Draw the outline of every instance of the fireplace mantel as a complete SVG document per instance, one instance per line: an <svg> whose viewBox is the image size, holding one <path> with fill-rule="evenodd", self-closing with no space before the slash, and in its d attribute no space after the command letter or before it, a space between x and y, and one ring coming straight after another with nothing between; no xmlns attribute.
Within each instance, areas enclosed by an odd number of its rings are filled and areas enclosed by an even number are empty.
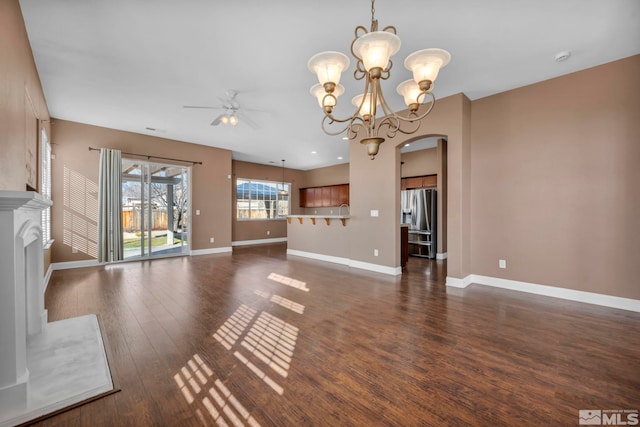
<svg viewBox="0 0 640 427"><path fill-rule="evenodd" d="M29 374L27 363L27 342L29 337L39 334L47 327L47 313L44 308L43 263L43 250L41 220L41 212L53 203L36 192L0 190L0 412L26 405L27 385Z"/></svg>

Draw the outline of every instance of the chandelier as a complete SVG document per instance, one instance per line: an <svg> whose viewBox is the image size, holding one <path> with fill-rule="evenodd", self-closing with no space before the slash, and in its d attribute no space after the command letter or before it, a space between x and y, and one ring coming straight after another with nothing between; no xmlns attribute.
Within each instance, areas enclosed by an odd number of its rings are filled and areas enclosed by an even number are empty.
<svg viewBox="0 0 640 427"><path fill-rule="evenodd" d="M351 100L356 109L350 117L343 119L336 118L333 114L333 109L337 104L338 97L344 93L344 88L340 83L341 73L349 67L350 62L348 57L342 53L333 51L322 52L313 56L308 63L308 69L317 75L319 83L313 86L309 92L317 99L324 113L322 128L327 135L337 135L347 131L348 139L352 140L362 133L361 143L367 146L367 152L371 159L375 158L381 143L385 141L385 137L392 138L399 132L406 134L416 133L420 125L420 121L430 113L435 103L435 97L431 91L440 69L448 64L451 57L448 51L435 48L425 49L414 52L405 59L404 66L413 73L413 79L407 80L398 85L397 92L403 97L410 114L404 116L398 115L388 104L383 94L380 81L389 79L393 63L390 59L400 48L401 42L393 26L385 27L382 31L378 31L378 23L375 17L375 0L371 0L371 26L369 31L363 26L356 27L354 40L351 45L351 53L357 61L353 77L357 80L365 80L364 92ZM326 125L347 123L345 127L336 131L330 131Z"/></svg>

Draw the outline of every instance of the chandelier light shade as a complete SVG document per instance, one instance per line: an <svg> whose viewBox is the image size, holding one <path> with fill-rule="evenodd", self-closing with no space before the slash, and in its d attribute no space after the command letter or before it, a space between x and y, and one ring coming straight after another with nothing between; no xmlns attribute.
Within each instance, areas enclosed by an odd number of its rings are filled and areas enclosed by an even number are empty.
<svg viewBox="0 0 640 427"><path fill-rule="evenodd" d="M314 55L308 62L308 68L317 75L320 85L325 85L329 83L335 87L339 83L341 74L345 70L349 67L350 61L346 55L339 52L329 51Z"/></svg>
<svg viewBox="0 0 640 427"><path fill-rule="evenodd" d="M336 85L332 94L327 94L327 93L322 85L318 83L311 88L310 92L313 96L317 98L319 105L324 109L329 107L330 111L334 105L335 106L338 97L344 93L345 89L340 83Z"/></svg>
<svg viewBox="0 0 640 427"><path fill-rule="evenodd" d="M446 50L434 48L420 50L409 55L404 62L405 67L413 73L413 79L401 83L397 88L397 92L402 96L409 111L408 115L398 115L388 104L383 94L380 80L388 80L393 63L390 58L400 50L401 40L397 35L395 27L389 26L379 32L378 22L375 18L375 0L371 0L371 26L369 32L364 26L357 26L355 32L356 36L351 45L351 52L356 60L355 80L364 80L364 91L353 98L352 102L356 109L352 116L342 119L334 116L333 111L345 89L339 84L341 75L349 66L349 58L340 52L330 51L314 55L308 62L308 69L317 75L319 84L314 85L310 92L318 101L324 113L322 124L323 131L330 135L336 135L346 132L351 140L359 137L362 144L366 146L368 154L372 160L378 153L380 144L387 138L392 138L399 132L406 134L413 134L419 129L420 121L431 112L435 103L435 97L432 92L433 84L438 76L439 70L447 65L452 57ZM337 123L345 126L335 131L326 128Z"/></svg>
<svg viewBox="0 0 640 427"><path fill-rule="evenodd" d="M359 114L363 117L370 117L375 115L377 107L380 105L380 100L376 99L376 103L375 105L371 102L372 96L371 93L356 95L352 100L352 104L357 107L359 107Z"/></svg>
<svg viewBox="0 0 640 427"><path fill-rule="evenodd" d="M407 107L412 111L416 111L419 107L419 102L422 95L422 91L417 83L412 79L405 81L398 85L397 89L397 93L402 96Z"/></svg>
<svg viewBox="0 0 640 427"><path fill-rule="evenodd" d="M428 83L428 87L424 90L428 90L436 79L440 69L448 64L451 58L450 53L442 49L432 48L418 51L413 53L406 58L404 64L407 69L412 71L414 80L421 88Z"/></svg>
<svg viewBox="0 0 640 427"><path fill-rule="evenodd" d="M398 52L400 48L401 42L399 37L391 32L383 31L375 31L363 35L357 38L353 43L353 51L357 57L362 58L362 60L365 70L369 72L373 69L377 68L382 69L386 68L392 55Z"/></svg>

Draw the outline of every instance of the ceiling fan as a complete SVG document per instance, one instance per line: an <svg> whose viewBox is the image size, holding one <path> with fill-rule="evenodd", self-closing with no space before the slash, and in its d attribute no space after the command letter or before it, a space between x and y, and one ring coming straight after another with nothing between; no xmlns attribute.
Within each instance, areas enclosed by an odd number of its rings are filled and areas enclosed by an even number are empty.
<svg viewBox="0 0 640 427"><path fill-rule="evenodd" d="M186 105L182 108L195 109L204 109L223 110L210 124L212 126L216 126L220 124L227 124L235 127L240 122L245 123L254 129L258 129L258 125L244 114L245 111L262 111L259 110L241 107L241 106L236 99L238 94L238 92L234 90L227 90L224 97L217 97L221 102L221 106L206 106Z"/></svg>

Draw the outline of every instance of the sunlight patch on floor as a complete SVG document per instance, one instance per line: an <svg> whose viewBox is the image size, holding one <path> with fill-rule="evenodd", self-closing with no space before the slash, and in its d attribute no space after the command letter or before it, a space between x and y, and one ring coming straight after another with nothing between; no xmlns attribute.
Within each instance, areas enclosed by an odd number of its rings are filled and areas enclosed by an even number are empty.
<svg viewBox="0 0 640 427"><path fill-rule="evenodd" d="M244 364L257 376L261 379L275 391L280 395L282 395L284 391L283 387L282 387L274 381L261 370L239 352L237 350L233 355Z"/></svg>
<svg viewBox="0 0 640 427"><path fill-rule="evenodd" d="M227 427L231 425L238 427L250 426L255 427L261 427L255 419L220 380L216 378L208 389L204 386L212 379L213 372L197 353L174 376L175 381L189 405L199 405L194 411L205 425L209 424L204 413L208 414L219 427Z"/></svg>
<svg viewBox="0 0 640 427"><path fill-rule="evenodd" d="M298 333L298 329L286 322L265 312L262 312L247 334L241 344L246 349L281 376L285 378L288 376L288 372L295 347Z"/></svg>
<svg viewBox="0 0 640 427"><path fill-rule="evenodd" d="M275 294L272 297L270 293L260 290L255 290L254 293L259 296L263 298L267 299L271 296L270 301L275 303L285 308L300 314L304 314L305 306L303 305Z"/></svg>
<svg viewBox="0 0 640 427"><path fill-rule="evenodd" d="M233 313L233 314L213 335L214 338L228 350L230 350L244 331L254 317L257 311L243 304Z"/></svg>
<svg viewBox="0 0 640 427"><path fill-rule="evenodd" d="M291 278L275 273L271 273L268 277L268 279L294 288L302 290L309 293L309 288L307 288L306 282L304 282Z"/></svg>

